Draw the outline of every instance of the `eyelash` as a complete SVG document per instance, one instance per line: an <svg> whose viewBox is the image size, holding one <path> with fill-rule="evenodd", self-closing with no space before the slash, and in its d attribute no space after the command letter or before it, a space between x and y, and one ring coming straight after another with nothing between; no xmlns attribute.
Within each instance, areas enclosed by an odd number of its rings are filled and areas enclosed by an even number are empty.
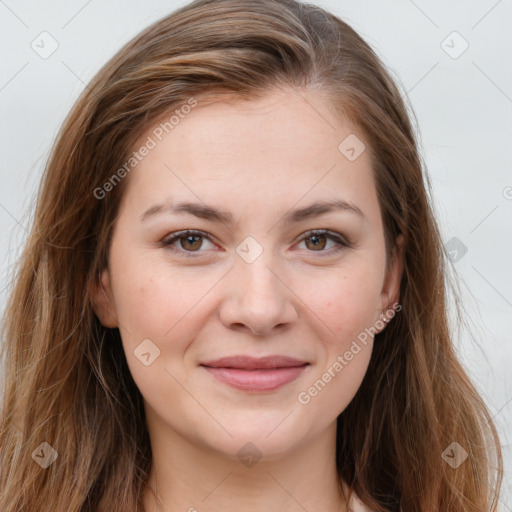
<svg viewBox="0 0 512 512"><path fill-rule="evenodd" d="M199 236L207 239L213 243L207 233L197 230L184 230L173 234L161 241L161 246L182 254L186 257L199 257L194 254L199 253L204 251L191 251L179 250L172 247L173 243L183 238L187 238L189 236ZM308 251L311 252L327 253L330 255L338 252L344 249L352 247L352 244L347 239L342 237L338 234L329 230L321 229L307 231L299 242L301 242L308 238L315 236L321 236L326 235L328 239L335 241L339 245L328 251Z"/></svg>

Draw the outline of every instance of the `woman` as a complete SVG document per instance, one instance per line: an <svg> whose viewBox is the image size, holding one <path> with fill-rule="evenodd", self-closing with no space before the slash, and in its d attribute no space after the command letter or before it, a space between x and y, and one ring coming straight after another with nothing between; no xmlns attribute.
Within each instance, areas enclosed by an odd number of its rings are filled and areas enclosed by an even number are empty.
<svg viewBox="0 0 512 512"><path fill-rule="evenodd" d="M500 444L490 413L455 356L447 319L445 257L410 121L398 89L370 47L344 22L318 7L293 1L199 0L152 25L125 46L98 73L66 119L44 172L33 226L20 262L4 321L4 397L0 439L0 510L132 511L212 510L495 511L502 475Z"/></svg>

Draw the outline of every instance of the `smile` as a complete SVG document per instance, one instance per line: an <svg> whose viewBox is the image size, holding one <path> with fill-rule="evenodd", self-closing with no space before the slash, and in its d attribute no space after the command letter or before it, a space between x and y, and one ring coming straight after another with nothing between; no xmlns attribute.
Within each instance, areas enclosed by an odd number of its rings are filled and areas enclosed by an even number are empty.
<svg viewBox="0 0 512 512"><path fill-rule="evenodd" d="M265 392L276 390L298 378L309 364L308 362L283 356L271 356L259 359L245 356L232 356L200 364L218 380L236 389L244 391Z"/></svg>

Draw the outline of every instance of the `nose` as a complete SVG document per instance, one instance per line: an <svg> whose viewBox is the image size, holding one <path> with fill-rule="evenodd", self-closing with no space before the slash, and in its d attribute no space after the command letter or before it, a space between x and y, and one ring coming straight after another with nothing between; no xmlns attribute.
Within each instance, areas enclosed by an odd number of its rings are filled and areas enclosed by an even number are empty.
<svg viewBox="0 0 512 512"><path fill-rule="evenodd" d="M226 328L249 332L257 336L269 336L278 330L283 330L296 322L298 315L295 303L296 297L288 285L284 271L278 270L276 265L266 258L264 252L255 262L248 263L241 259L236 262L232 271L228 275L225 285L225 296L220 308L220 319Z"/></svg>

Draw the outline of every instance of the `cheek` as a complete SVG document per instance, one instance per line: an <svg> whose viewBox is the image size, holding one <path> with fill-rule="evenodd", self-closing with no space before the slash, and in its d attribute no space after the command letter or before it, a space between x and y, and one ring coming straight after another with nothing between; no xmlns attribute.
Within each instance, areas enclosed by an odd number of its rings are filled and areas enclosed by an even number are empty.
<svg viewBox="0 0 512 512"><path fill-rule="evenodd" d="M322 323L329 327L328 336L319 336L317 368L308 383L308 387L301 390L302 394L298 396L299 403L303 404L311 414L330 415L328 419L332 422L347 407L357 392L365 376L372 353L373 337L370 329L375 318L375 303L379 295L372 278L356 273L352 273L323 287L323 293L316 295L316 304L310 308L319 312Z"/></svg>
<svg viewBox="0 0 512 512"><path fill-rule="evenodd" d="M196 280L196 291L193 279L179 278L178 271L171 271L148 261L140 262L135 258L126 258L118 263L114 286L114 290L123 346L130 372L138 388L146 400L154 407L180 396L180 389L172 377L174 374L181 382L183 378L181 366L182 358L190 339L194 338L197 326L190 321L194 316L194 306L204 294L199 288Z"/></svg>
<svg viewBox="0 0 512 512"><path fill-rule="evenodd" d="M315 315L326 327L331 336L331 344L343 344L347 340L357 336L364 329L373 325L380 297L380 276L370 267L366 265L353 265L342 269L337 269L320 280L311 277L303 280L299 296Z"/></svg>
<svg viewBox="0 0 512 512"><path fill-rule="evenodd" d="M183 367L185 354L192 340L197 338L210 313L204 309L207 302L205 295L212 286L221 276L213 278L211 273L202 277L195 273L170 267L148 257L144 262L127 257L118 261L117 273L113 285L124 350L133 378L145 396L160 394L159 383L165 382L165 394L159 398L168 398L169 386L173 381L166 370L183 380L185 371ZM145 365L138 356L151 352L149 367Z"/></svg>
<svg viewBox="0 0 512 512"><path fill-rule="evenodd" d="M191 273L178 269L173 269L152 258L123 257L119 254L117 258L112 258L113 263L116 267L115 280L113 284L117 312L120 323L131 336L138 338L143 337L160 339L174 327L178 322L185 321L196 304L198 304L207 289L204 280L199 279Z"/></svg>

